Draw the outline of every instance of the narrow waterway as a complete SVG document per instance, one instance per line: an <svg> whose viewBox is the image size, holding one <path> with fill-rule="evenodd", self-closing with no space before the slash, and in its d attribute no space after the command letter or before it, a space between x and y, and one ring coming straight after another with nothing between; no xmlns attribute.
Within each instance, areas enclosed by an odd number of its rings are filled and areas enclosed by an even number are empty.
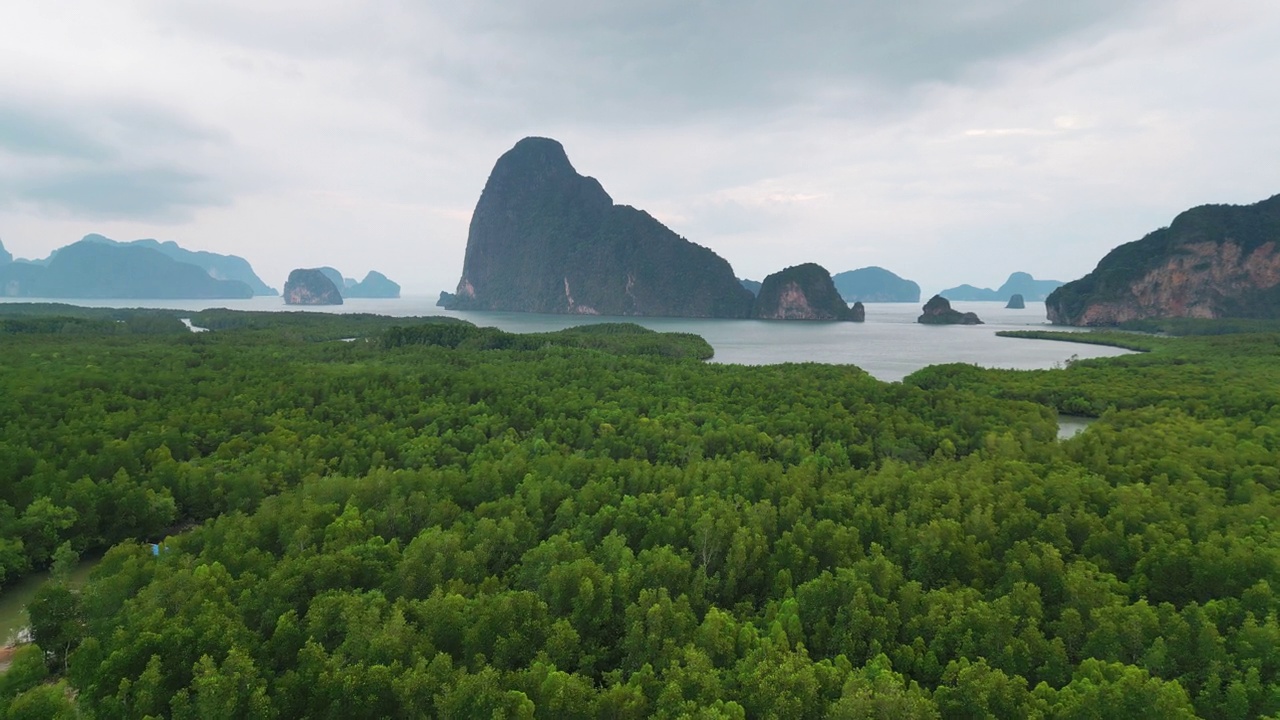
<svg viewBox="0 0 1280 720"><path fill-rule="evenodd" d="M44 571L27 576L0 591L0 646L8 644L16 635L18 631L27 626L29 622L26 612L26 606L35 595L39 588L50 579L50 572ZM72 572L69 583L74 587L82 586L101 558L94 557L80 562Z"/></svg>
<svg viewBox="0 0 1280 720"><path fill-rule="evenodd" d="M1080 433L1091 424L1096 421L1096 418L1084 416L1058 414L1058 431L1057 435L1060 440L1071 438Z"/></svg>

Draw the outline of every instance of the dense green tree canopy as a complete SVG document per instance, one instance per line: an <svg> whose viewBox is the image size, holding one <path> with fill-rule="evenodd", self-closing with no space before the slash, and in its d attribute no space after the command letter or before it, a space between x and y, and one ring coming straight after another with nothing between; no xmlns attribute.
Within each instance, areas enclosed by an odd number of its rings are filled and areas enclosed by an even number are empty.
<svg viewBox="0 0 1280 720"><path fill-rule="evenodd" d="M63 711L67 695L40 681L51 670L74 689L78 710L96 717L1062 717L1260 717L1280 712L1280 540L1275 528L1280 480L1280 335L1254 334L1137 340L1152 352L1031 373L942 365L889 385L847 365L728 366L699 363L698 342L619 326L519 338L463 326L223 315L210 334L22 332L0 346L0 564L11 578L75 552L109 550L82 593L51 585L31 610L48 670L24 656L16 679L0 684L0 718ZM1056 440L1057 410L1100 416L1076 439Z"/></svg>

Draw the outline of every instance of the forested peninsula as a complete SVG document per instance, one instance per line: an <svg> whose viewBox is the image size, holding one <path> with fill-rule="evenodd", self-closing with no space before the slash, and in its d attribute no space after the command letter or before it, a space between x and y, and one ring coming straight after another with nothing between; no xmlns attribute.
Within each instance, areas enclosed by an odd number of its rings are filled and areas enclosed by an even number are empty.
<svg viewBox="0 0 1280 720"><path fill-rule="evenodd" d="M1178 337L1109 333L1086 338L1146 351L1043 371L984 370L970 365L935 366L889 384L850 366L804 364L752 367L703 363L711 349L699 338L612 324L525 337L449 321L354 315L88 310L66 306L0 306L0 584L42 567L106 551L85 587L48 582L30 606L34 644L19 646L0 682L0 717L450 717L619 718L1264 717L1280 712L1280 498L1280 328L1260 323L1216 329L1183 323ZM1058 412L1097 418L1075 439L1057 439ZM211 331L190 334L179 318Z"/></svg>

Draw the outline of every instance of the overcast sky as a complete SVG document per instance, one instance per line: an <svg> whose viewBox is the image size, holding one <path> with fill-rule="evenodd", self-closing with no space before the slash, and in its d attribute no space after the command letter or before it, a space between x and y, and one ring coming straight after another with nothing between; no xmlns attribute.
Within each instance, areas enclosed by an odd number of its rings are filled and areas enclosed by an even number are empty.
<svg viewBox="0 0 1280 720"><path fill-rule="evenodd" d="M994 288L1016 269L1063 281L1081 276L1109 249L1167 224L1181 210L1204 203L1252 203L1280 192L1280 3L1270 0L971 0L876 1L584 0L431 2L331 0L46 0L0 3L0 239L16 257L40 257L93 231L122 241L150 237L247 258L266 282L279 288L291 268L331 264L356 279L377 268L415 294L452 290L460 275L470 215L494 161L524 135L561 140L578 172L597 178L617 202L645 209L680 234L725 256L739 276L757 279L784 266L813 261L835 272L877 264L920 283L927 293L964 282Z"/></svg>

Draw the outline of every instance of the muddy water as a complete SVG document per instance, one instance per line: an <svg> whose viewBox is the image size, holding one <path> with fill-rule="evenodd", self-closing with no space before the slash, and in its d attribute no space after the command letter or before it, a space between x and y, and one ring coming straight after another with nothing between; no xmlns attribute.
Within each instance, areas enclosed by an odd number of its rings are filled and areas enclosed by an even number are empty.
<svg viewBox="0 0 1280 720"><path fill-rule="evenodd" d="M25 577L0 591L0 646L7 644L20 630L28 625L26 606L41 586L50 579L48 570ZM73 587L83 585L92 569L96 566L100 557L81 561L72 572L70 582Z"/></svg>

